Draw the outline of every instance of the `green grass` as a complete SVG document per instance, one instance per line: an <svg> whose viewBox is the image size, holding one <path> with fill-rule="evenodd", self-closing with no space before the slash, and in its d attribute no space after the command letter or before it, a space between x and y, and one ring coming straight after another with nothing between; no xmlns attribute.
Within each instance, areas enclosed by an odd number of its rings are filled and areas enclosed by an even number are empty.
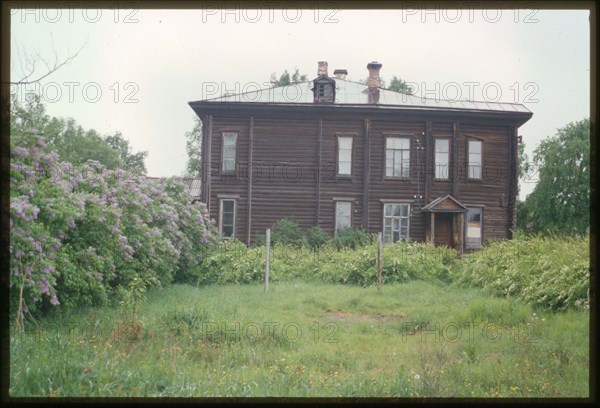
<svg viewBox="0 0 600 408"><path fill-rule="evenodd" d="M587 397L589 389L589 311L573 310L555 313L536 309L517 300L492 298L479 289L455 287L421 281L412 281L404 284L385 285L379 293L376 288L299 282L275 282L267 295L260 284L195 287L181 284L150 292L138 315L142 331L134 337L129 336L134 328L124 323L121 311L108 307L68 312L58 310L40 322L40 329L12 335L10 341L10 396L16 396L249 397L268 396L313 397L366 396L408 397Z"/></svg>

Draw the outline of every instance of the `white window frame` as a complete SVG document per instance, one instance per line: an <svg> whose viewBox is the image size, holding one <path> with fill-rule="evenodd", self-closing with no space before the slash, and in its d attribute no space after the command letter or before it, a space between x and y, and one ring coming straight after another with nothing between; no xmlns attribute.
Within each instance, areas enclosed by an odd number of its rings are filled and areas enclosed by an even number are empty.
<svg viewBox="0 0 600 408"><path fill-rule="evenodd" d="M472 180L482 180L483 162L483 142L480 140L468 140L467 161L467 170L468 178ZM472 146L479 143L479 153L472 153Z"/></svg>
<svg viewBox="0 0 600 408"><path fill-rule="evenodd" d="M484 207L468 207L468 211L465 215L465 242L466 246L475 249L481 247L483 241L483 237ZM472 213L479 213L479 236L470 236L469 219L469 215Z"/></svg>
<svg viewBox="0 0 600 408"><path fill-rule="evenodd" d="M222 169L223 173L233 173L236 171L237 155L237 149L238 133L234 132L223 132L222 137ZM234 149L234 153L233 158L225 156L226 147L231 147L232 145ZM233 136L233 144L226 145L226 138ZM229 166L227 165L233 163L233 166Z"/></svg>
<svg viewBox="0 0 600 408"><path fill-rule="evenodd" d="M450 139L446 138L436 138L434 147L435 151L435 179L440 180L445 180L449 179L449 170L450 148ZM439 143L446 142L446 150L441 152Z"/></svg>
<svg viewBox="0 0 600 408"><path fill-rule="evenodd" d="M351 228L352 226L352 203L348 201L336 201L335 214L335 234L336 234L341 230L347 228ZM340 204L349 206L348 207L348 225L340 228L338 228L338 222L340 219L339 210L340 212Z"/></svg>
<svg viewBox="0 0 600 408"><path fill-rule="evenodd" d="M224 239L231 239L235 238L236 230L237 206L237 200L232 198L222 198L219 202L219 227L218 231L220 236ZM229 201L233 202L233 213L232 236L223 236L223 217L224 211L223 209L224 205L223 205L225 201Z"/></svg>
<svg viewBox="0 0 600 408"><path fill-rule="evenodd" d="M385 178L397 178L408 179L410 176L411 137L393 136L386 136L385 147ZM392 141L408 142L408 147L402 147L398 148L394 147L389 147ZM399 162L399 175L397 171L398 166ZM387 170L391 169L391 173ZM389 164L391 159L391 165Z"/></svg>
<svg viewBox="0 0 600 408"><path fill-rule="evenodd" d="M353 136L337 136L337 175L344 176L352 176L353 154ZM343 163L349 163L349 170L346 172L342 172L340 164L342 163L341 156L342 150L349 151L350 156L349 161L344 161ZM349 142L349 149L347 148L342 149L343 142Z"/></svg>
<svg viewBox="0 0 600 408"><path fill-rule="evenodd" d="M410 239L410 204L406 203L384 203L383 208L383 222L382 226L384 243L390 243L403 239ZM386 211L389 206L401 206L400 215L393 215L393 209L391 216L386 215ZM406 221L406 235L401 235L403 224L402 226L403 221ZM394 232L398 231L398 239L394 241ZM406 215L402 215L402 207L406 207ZM394 221L398 219L398 228L394 228ZM386 220L390 219L389 227L386 226ZM389 233L385 230L389 228Z"/></svg>

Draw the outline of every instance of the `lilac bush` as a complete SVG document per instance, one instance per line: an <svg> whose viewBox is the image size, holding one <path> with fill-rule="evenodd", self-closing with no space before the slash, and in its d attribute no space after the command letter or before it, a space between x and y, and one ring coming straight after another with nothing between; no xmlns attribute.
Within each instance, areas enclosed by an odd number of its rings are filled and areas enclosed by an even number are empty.
<svg viewBox="0 0 600 408"><path fill-rule="evenodd" d="M175 179L154 180L132 175L122 170L109 170L99 163L90 161L79 167L61 161L58 155L47 148L43 138L27 135L13 142L10 173L11 187L10 207L11 309L18 314L64 305L70 307L103 304L122 287L126 287L135 278L141 278L147 286L161 286L176 281L193 281L198 280L203 253L216 241L215 229L203 203L192 204L188 188Z"/></svg>

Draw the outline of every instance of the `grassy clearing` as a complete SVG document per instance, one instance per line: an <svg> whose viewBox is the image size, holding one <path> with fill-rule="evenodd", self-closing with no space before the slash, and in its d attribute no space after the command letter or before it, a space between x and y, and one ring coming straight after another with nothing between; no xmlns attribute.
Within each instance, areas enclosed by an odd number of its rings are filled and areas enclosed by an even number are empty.
<svg viewBox="0 0 600 408"><path fill-rule="evenodd" d="M313 397L362 396L417 397L587 397L589 388L589 311L573 310L555 313L535 309L517 300L491 298L479 289L455 287L419 281L384 286L381 292L372 287L298 282L275 282L266 296L260 284L193 287L184 284L151 291L138 316L143 330L134 334L135 327L123 323L121 311L106 307L66 313L59 310L42 321L40 330L10 337L10 396L173 396L177 397L246 396L304 396Z"/></svg>

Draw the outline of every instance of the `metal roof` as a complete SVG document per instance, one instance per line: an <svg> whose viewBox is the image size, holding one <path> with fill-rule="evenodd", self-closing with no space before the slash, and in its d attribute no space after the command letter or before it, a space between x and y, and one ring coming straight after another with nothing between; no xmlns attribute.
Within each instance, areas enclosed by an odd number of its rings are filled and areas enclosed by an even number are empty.
<svg viewBox="0 0 600 408"><path fill-rule="evenodd" d="M188 178L174 177L176 180L181 182L188 187L190 191L190 195L194 197L199 197L201 193L201 179L197 178ZM154 177L146 176L146 179L152 181L166 180L169 177Z"/></svg>
<svg viewBox="0 0 600 408"><path fill-rule="evenodd" d="M499 111L515 113L532 113L524 105L515 103L473 101L459 100L448 100L429 98L393 91L388 89L380 88L379 104L369 103L367 86L356 82L340 79L335 79L336 89L334 105L364 105L379 106L445 109L457 109L487 111ZM314 104L313 81L284 86L262 89L244 93L229 95L198 101L199 102L227 102L274 104Z"/></svg>
<svg viewBox="0 0 600 408"><path fill-rule="evenodd" d="M182 183L186 185L190 190L190 194L194 197L198 197L200 196L201 188L201 179L197 178L181 178L183 179L179 179Z"/></svg>

